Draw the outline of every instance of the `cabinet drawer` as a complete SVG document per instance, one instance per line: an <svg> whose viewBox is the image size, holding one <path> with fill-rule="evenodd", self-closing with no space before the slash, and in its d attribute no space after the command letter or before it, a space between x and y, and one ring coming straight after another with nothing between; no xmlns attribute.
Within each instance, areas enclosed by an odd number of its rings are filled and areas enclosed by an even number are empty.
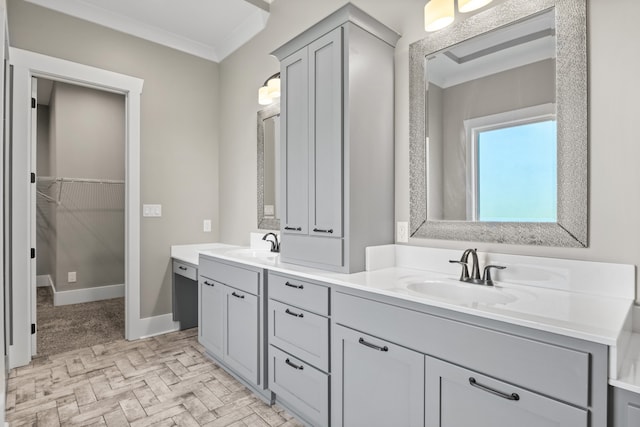
<svg viewBox="0 0 640 427"><path fill-rule="evenodd" d="M200 257L200 261L199 270L201 275L237 289L256 295L259 293L259 284L260 276L258 272L228 264L211 260L206 258Z"/></svg>
<svg viewBox="0 0 640 427"><path fill-rule="evenodd" d="M269 343L276 346L325 371L329 369L329 319L292 306L283 304L270 299L268 305L269 319L268 323L269 335Z"/></svg>
<svg viewBox="0 0 640 427"><path fill-rule="evenodd" d="M275 299L284 303L293 305L300 308L324 315L329 315L329 287L310 283L291 276L283 276L269 272L268 282L269 290L269 298Z"/></svg>
<svg viewBox="0 0 640 427"><path fill-rule="evenodd" d="M195 267L188 264L183 263L173 260L173 273L186 277L192 280L197 280L198 271Z"/></svg>
<svg viewBox="0 0 640 427"><path fill-rule="evenodd" d="M463 426L486 427L509 426L537 426L588 427L588 410L563 403L502 381L435 359L427 357L425 365L426 380L425 426Z"/></svg>
<svg viewBox="0 0 640 427"><path fill-rule="evenodd" d="M590 353L588 352L517 336L399 307L341 293L335 292L333 298L333 318L338 323L379 337L435 357L455 363L549 396L583 407L589 406L590 364Z"/></svg>
<svg viewBox="0 0 640 427"><path fill-rule="evenodd" d="M298 359L272 346L269 346L269 387L277 396L285 401L310 422L313 426L328 426L329 376Z"/></svg>

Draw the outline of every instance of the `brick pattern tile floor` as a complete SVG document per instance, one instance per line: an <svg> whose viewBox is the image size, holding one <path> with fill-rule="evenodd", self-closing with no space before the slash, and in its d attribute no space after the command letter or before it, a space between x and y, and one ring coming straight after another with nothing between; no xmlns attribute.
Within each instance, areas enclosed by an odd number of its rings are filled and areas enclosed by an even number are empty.
<svg viewBox="0 0 640 427"><path fill-rule="evenodd" d="M9 373L6 409L6 420L13 426L134 426L289 427L303 425L277 405L270 407L206 356L203 348L197 341L197 328L131 342L122 340L35 359L27 366L14 369Z"/></svg>

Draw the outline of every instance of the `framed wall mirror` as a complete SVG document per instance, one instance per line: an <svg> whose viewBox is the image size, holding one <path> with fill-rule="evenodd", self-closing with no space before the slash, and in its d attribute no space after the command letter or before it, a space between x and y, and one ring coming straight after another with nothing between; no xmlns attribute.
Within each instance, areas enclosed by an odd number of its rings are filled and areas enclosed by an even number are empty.
<svg viewBox="0 0 640 427"><path fill-rule="evenodd" d="M587 247L587 197L588 179L586 23L586 0L507 0L410 45L410 230L413 237L552 246Z"/></svg>
<svg viewBox="0 0 640 427"><path fill-rule="evenodd" d="M272 104L257 112L257 205L258 229L280 230L278 206L280 206L278 190L280 186L279 176L280 142L280 104Z"/></svg>

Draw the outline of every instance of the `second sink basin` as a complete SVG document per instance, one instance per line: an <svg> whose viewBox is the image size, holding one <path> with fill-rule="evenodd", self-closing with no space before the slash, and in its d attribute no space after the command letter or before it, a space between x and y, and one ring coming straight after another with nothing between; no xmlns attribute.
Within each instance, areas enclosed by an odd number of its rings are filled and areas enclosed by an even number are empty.
<svg viewBox="0 0 640 427"><path fill-rule="evenodd" d="M252 259L256 259L266 261L275 261L279 254L273 252L262 250L258 250L248 248L240 249L232 250L225 253L229 255L244 258Z"/></svg>
<svg viewBox="0 0 640 427"><path fill-rule="evenodd" d="M426 281L413 282L406 285L406 290L420 294L425 296L460 304L486 304L490 305L507 304L516 301L517 297L504 291L501 287L492 287L465 283L453 280L424 280Z"/></svg>

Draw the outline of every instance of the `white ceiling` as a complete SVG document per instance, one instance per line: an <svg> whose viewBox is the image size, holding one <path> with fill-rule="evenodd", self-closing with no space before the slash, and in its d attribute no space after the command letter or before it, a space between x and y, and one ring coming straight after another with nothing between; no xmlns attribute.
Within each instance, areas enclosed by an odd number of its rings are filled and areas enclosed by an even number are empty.
<svg viewBox="0 0 640 427"><path fill-rule="evenodd" d="M269 5L273 0L92 0L26 0L32 3L148 40L216 62L220 61L264 29L269 15Z"/></svg>

